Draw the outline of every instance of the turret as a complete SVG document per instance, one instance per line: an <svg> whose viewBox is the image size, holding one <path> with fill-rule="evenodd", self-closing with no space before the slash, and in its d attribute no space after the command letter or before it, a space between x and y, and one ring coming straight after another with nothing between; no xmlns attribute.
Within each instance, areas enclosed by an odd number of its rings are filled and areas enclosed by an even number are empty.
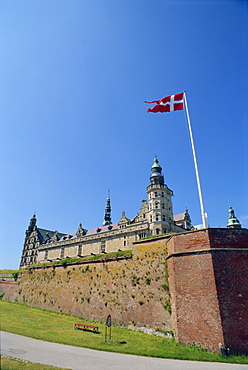
<svg viewBox="0 0 248 370"><path fill-rule="evenodd" d="M164 177L162 174L162 168L159 163L157 157L155 157L154 162L151 168L150 184L147 188L148 200L149 207L148 216L148 220L151 233L154 235L170 232L173 228L174 223L173 218L172 202L171 197L173 196L173 192L164 183Z"/></svg>
<svg viewBox="0 0 248 370"><path fill-rule="evenodd" d="M234 211L230 205L229 206L229 211L228 209L229 215L229 216L227 224L227 228L230 228L241 229L241 225L239 221L236 216L235 217Z"/></svg>
<svg viewBox="0 0 248 370"><path fill-rule="evenodd" d="M164 176L162 174L162 168L159 163L157 158L155 156L153 165L151 169L151 171L152 173L150 179L150 184L153 185L159 185L164 186Z"/></svg>
<svg viewBox="0 0 248 370"><path fill-rule="evenodd" d="M36 217L35 213L31 219L30 218L30 223L27 230L26 229L26 234L27 236L31 234L31 232L35 229L37 220Z"/></svg>

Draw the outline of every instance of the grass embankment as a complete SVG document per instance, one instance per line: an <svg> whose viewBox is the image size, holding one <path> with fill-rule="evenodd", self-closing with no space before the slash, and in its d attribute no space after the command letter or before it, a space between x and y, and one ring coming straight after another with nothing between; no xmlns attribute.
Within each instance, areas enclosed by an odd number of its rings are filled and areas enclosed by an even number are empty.
<svg viewBox="0 0 248 370"><path fill-rule="evenodd" d="M1 360L1 370L66 370L63 368L46 365L28 362L27 361L23 361L10 358L2 357Z"/></svg>
<svg viewBox="0 0 248 370"><path fill-rule="evenodd" d="M17 269L19 270L13 270L7 269L9 270L5 269L4 270L0 270L0 274L9 274L13 273L11 274L15 273L19 273L25 271L23 269L21 270Z"/></svg>
<svg viewBox="0 0 248 370"><path fill-rule="evenodd" d="M115 252L96 255L92 255L78 258L72 258L68 257L63 259L64 260L56 260L51 262L47 262L37 263L33 265L29 265L27 269L38 268L51 267L60 266L60 265L64 266L72 264L80 264L86 262L106 261L125 258L129 258L133 255L131 250L127 250L125 251L119 251Z"/></svg>
<svg viewBox="0 0 248 370"><path fill-rule="evenodd" d="M181 345L172 340L166 338L153 335L149 335L124 328L112 326L112 340L105 342L105 323L90 322L81 318L66 314L62 314L30 307L17 303L13 303L5 301L1 301L0 306L2 330L13 333L42 340L82 347L100 350L131 354L155 357L217 362L248 363L248 356L232 356L225 358L218 354L211 353L193 346L187 346ZM74 322L90 324L99 326L100 334L79 330L74 330Z"/></svg>

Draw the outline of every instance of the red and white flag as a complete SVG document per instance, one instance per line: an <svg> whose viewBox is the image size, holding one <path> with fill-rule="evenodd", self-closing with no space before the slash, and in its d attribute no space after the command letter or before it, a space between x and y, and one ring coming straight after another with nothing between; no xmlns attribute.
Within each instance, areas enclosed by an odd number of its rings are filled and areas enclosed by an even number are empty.
<svg viewBox="0 0 248 370"><path fill-rule="evenodd" d="M164 112L170 112L184 109L184 93L185 92L181 93L165 97L160 100L147 102L146 100L145 103L156 103L158 104L153 107L148 109L147 112L151 112L155 113L159 112L163 113Z"/></svg>

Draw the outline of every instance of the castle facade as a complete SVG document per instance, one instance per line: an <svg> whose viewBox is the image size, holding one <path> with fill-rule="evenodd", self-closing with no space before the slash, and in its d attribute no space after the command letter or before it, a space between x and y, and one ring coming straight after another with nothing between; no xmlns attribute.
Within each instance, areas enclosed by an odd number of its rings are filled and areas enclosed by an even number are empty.
<svg viewBox="0 0 248 370"><path fill-rule="evenodd" d="M116 223L112 223L111 218L111 214L110 195L108 194L105 211L104 220L102 226L89 230L84 229L81 223L76 233L72 234L59 233L58 231L54 231L38 228L35 214L31 219L27 230L21 259L20 268L37 263L60 260L68 257L73 258L81 257L96 254L115 252L119 250L127 250L132 249L133 243L145 237L155 235L176 232L180 232L192 229L191 220L187 209L182 213L178 215L173 215L173 206L172 201L173 191L168 188L164 181L162 169L156 157L151 169L150 183L146 190L148 200L142 200L140 211L133 219L128 219L123 211L120 220Z"/></svg>

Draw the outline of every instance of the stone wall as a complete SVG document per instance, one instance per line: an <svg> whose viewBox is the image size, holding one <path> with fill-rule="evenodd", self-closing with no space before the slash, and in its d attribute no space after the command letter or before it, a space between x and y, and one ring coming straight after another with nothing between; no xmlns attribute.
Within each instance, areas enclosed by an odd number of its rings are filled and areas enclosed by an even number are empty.
<svg viewBox="0 0 248 370"><path fill-rule="evenodd" d="M132 258L126 259L111 260L107 262L91 262L63 267L50 267L28 270L24 273L19 285L17 301L32 306L74 314L92 320L105 321L110 313L114 324L126 326L130 324L168 331L172 331L166 265L166 241L163 237L161 241L145 242L134 244Z"/></svg>
<svg viewBox="0 0 248 370"><path fill-rule="evenodd" d="M19 284L17 281L13 281L7 280L9 281L4 280L0 280L0 294L2 298L2 299L10 301L15 301L17 300L19 295L18 292L18 288Z"/></svg>

